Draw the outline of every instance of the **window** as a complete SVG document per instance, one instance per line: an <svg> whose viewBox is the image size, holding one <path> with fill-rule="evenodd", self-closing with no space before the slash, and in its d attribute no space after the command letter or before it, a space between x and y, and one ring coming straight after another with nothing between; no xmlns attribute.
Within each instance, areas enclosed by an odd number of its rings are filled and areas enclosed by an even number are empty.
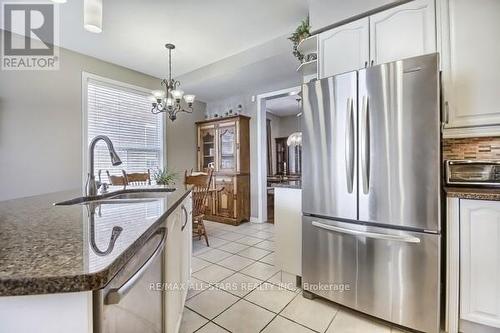
<svg viewBox="0 0 500 333"><path fill-rule="evenodd" d="M106 170L112 175L122 175L122 170L129 172L145 172L149 169L152 173L158 168L163 166L164 139L163 130L163 116L151 114L151 103L148 97L149 93L146 89L137 88L117 82L84 74L87 114L87 130L86 151L91 140L98 135L105 135L109 137L122 161L121 165L113 167L110 162L109 153L106 146L103 142L98 143L95 150L95 171L96 178L101 173L101 181L109 183Z"/></svg>

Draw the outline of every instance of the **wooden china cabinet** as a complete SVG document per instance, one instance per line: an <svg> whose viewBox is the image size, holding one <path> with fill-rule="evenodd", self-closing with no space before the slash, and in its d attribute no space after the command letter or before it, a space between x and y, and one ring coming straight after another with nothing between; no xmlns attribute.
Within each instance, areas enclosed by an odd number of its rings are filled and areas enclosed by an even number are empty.
<svg viewBox="0 0 500 333"><path fill-rule="evenodd" d="M213 186L213 190L206 204L207 208L206 219L229 224L237 225L244 221L248 221L250 217L250 169L249 116L234 116L197 122L198 148L198 170L203 171L212 165L214 168L215 174Z"/></svg>

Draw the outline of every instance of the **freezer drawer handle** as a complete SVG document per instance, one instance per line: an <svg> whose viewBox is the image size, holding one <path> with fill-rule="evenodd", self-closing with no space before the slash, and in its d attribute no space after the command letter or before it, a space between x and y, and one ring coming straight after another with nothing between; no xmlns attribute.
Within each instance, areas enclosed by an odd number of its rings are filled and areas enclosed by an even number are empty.
<svg viewBox="0 0 500 333"><path fill-rule="evenodd" d="M358 236L362 236L370 238L395 241L410 243L420 243L420 239L416 237L409 236L405 236L393 235L377 233L348 229L340 227L333 226L325 224L315 221L313 221L312 224L313 226L331 231L352 235Z"/></svg>
<svg viewBox="0 0 500 333"><path fill-rule="evenodd" d="M367 96L363 96L363 126L361 132L363 136L361 140L361 144L362 152L361 156L362 176L362 185L364 194L369 194L369 185L370 181L369 177L370 171L370 130L369 107L369 101Z"/></svg>
<svg viewBox="0 0 500 333"><path fill-rule="evenodd" d="M153 253L150 257L135 274L126 281L123 285L118 288L111 289L106 295L103 303L107 305L118 304L133 287L140 278L148 269L152 264L157 257L161 254L165 245L167 233L167 228L160 228L148 239L150 240L158 234L162 234L162 238L159 244Z"/></svg>
<svg viewBox="0 0 500 333"><path fill-rule="evenodd" d="M345 134L346 132L345 147L346 175L347 189L348 193L353 193L354 163L354 131L353 108L353 99L348 97L347 102L347 114L346 127Z"/></svg>

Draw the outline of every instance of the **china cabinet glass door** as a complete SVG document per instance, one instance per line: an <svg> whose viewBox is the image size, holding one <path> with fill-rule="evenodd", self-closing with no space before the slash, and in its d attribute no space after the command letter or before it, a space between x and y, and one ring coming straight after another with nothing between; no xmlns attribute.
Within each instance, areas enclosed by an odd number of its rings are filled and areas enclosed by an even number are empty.
<svg viewBox="0 0 500 333"><path fill-rule="evenodd" d="M200 131L201 139L201 148L200 146L202 164L200 169L203 170L209 167L214 165L216 153L215 138L215 132L213 128L209 128L207 129L203 129Z"/></svg>
<svg viewBox="0 0 500 333"><path fill-rule="evenodd" d="M221 125L218 130L219 144L219 148L218 171L230 171L234 172L236 169L236 128L234 124L229 126L225 125Z"/></svg>

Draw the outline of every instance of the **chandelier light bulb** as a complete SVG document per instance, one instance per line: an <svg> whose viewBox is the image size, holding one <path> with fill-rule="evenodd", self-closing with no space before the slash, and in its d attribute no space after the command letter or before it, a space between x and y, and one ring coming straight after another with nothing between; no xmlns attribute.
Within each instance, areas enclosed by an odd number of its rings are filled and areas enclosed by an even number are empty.
<svg viewBox="0 0 500 333"><path fill-rule="evenodd" d="M195 99L195 95L189 94L185 95L184 94L184 98L185 102L189 104L189 105L193 104Z"/></svg>
<svg viewBox="0 0 500 333"><path fill-rule="evenodd" d="M153 91L152 92L152 93L155 99L158 100L158 99L160 100L164 98L165 96L165 92L161 90L155 90Z"/></svg>
<svg viewBox="0 0 500 333"><path fill-rule="evenodd" d="M172 97L177 101L181 101L179 100L183 97L184 93L182 90L172 90L171 93Z"/></svg>

